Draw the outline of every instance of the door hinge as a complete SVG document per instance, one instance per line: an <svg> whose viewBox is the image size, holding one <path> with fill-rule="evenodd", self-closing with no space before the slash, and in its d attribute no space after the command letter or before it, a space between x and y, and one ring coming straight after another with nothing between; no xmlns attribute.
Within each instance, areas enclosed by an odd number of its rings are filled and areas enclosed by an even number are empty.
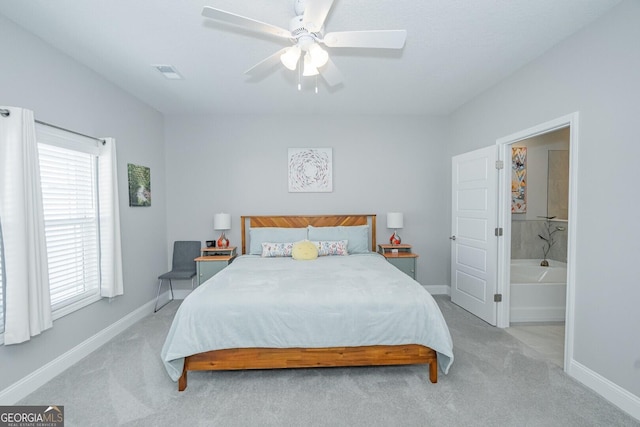
<svg viewBox="0 0 640 427"><path fill-rule="evenodd" d="M503 236L503 229L502 227L498 227L496 228L495 229L495 236L498 237Z"/></svg>
<svg viewBox="0 0 640 427"><path fill-rule="evenodd" d="M495 165L496 169L500 170L504 168L504 161L500 160L496 160Z"/></svg>
<svg viewBox="0 0 640 427"><path fill-rule="evenodd" d="M494 302L502 302L502 294L494 294Z"/></svg>

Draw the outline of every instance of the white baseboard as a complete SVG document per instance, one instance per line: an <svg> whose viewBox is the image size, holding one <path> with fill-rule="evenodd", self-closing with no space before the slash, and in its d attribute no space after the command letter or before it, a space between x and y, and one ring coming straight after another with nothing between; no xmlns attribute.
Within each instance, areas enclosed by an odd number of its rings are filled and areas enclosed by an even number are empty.
<svg viewBox="0 0 640 427"><path fill-rule="evenodd" d="M109 326L35 371L0 392L0 405L13 405L82 359L137 322L153 312L155 304L155 299L154 299Z"/></svg>
<svg viewBox="0 0 640 427"><path fill-rule="evenodd" d="M512 305L510 312L510 322L516 323L519 322L561 322L565 321L565 307L513 307Z"/></svg>
<svg viewBox="0 0 640 427"><path fill-rule="evenodd" d="M174 300L183 300L193 291L190 289L173 289ZM158 305L161 306L169 301L170 295L171 295L169 290L168 290L160 294L158 301Z"/></svg>
<svg viewBox="0 0 640 427"><path fill-rule="evenodd" d="M423 285L424 288L432 295L450 295L450 287L446 285L426 285L428 286Z"/></svg>
<svg viewBox="0 0 640 427"><path fill-rule="evenodd" d="M570 361L567 373L574 378L593 390L618 407L640 421L640 398L600 375L574 360Z"/></svg>

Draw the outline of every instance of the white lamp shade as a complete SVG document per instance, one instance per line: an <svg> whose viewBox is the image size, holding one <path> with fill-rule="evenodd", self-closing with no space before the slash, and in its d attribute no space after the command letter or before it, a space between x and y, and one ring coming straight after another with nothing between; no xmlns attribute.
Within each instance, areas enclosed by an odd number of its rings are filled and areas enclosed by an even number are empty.
<svg viewBox="0 0 640 427"><path fill-rule="evenodd" d="M231 218L230 214L226 213L219 213L214 215L214 229L217 230L229 230L231 227Z"/></svg>
<svg viewBox="0 0 640 427"><path fill-rule="evenodd" d="M308 76L314 76L319 74L319 72L315 66L314 65L309 53L306 53L304 57L303 70L303 76L307 77Z"/></svg>
<svg viewBox="0 0 640 427"><path fill-rule="evenodd" d="M399 229L403 228L403 213L397 212L389 212L391 213L387 213L387 228L392 229Z"/></svg>
<svg viewBox="0 0 640 427"><path fill-rule="evenodd" d="M327 52L323 49L316 43L315 43L308 47L308 52L311 58L313 64L316 68L320 68L325 65L328 61L329 57Z"/></svg>
<svg viewBox="0 0 640 427"><path fill-rule="evenodd" d="M297 45L287 48L285 51L280 57L281 62L290 70L294 71L297 67L298 62L301 54L301 49Z"/></svg>

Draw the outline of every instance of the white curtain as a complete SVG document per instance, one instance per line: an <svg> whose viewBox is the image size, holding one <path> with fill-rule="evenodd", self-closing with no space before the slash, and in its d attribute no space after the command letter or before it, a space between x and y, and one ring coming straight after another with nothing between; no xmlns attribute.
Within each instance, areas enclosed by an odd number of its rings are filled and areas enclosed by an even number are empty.
<svg viewBox="0 0 640 427"><path fill-rule="evenodd" d="M26 341L52 326L52 321L42 197L41 191L38 152L33 111L14 107L0 107L10 111L9 117L0 117L0 217L2 221L4 252L6 321L5 321L4 344L16 344Z"/></svg>
<svg viewBox="0 0 640 427"><path fill-rule="evenodd" d="M120 225L117 176L116 147L114 138L104 138L104 144L100 147L99 164L99 181L101 257L101 296L109 298L123 294L123 282Z"/></svg>

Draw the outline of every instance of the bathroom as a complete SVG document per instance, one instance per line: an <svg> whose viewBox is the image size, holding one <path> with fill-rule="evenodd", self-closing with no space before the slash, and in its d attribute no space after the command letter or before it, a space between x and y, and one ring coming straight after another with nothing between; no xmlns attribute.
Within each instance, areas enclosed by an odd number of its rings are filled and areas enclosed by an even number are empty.
<svg viewBox="0 0 640 427"><path fill-rule="evenodd" d="M566 304L566 279L568 215L569 174L569 156L570 140L569 127L557 130L512 144L512 191L511 242L510 333L549 357L553 361L562 367L564 351L564 327Z"/></svg>

